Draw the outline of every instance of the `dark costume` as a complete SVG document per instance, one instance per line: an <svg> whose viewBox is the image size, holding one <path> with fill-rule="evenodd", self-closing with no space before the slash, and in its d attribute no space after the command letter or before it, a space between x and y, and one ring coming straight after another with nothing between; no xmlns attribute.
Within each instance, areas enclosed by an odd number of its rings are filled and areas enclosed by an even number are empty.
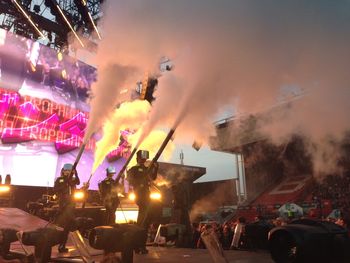
<svg viewBox="0 0 350 263"><path fill-rule="evenodd" d="M76 186L80 184L80 180L76 171L74 171L72 176L64 175L64 167L61 172L61 176L56 179L54 186L54 190L58 197L59 205L59 209L56 221L57 224L64 228L64 232L63 236L62 241L59 246L59 252L66 252L67 250L65 247L68 237L69 231L73 230L74 224L74 214L75 204L73 198L73 194L76 188Z"/></svg>
<svg viewBox="0 0 350 263"><path fill-rule="evenodd" d="M137 158L138 164L132 167L128 171L127 177L129 182L133 188L135 193L136 197L135 201L139 209L137 221L137 224L142 227L147 231L150 224L150 215L149 211L150 201L150 189L151 181L156 179L158 170L158 164L155 163L152 167L149 168L144 165L146 159L141 158L140 150L137 154Z"/></svg>
<svg viewBox="0 0 350 263"><path fill-rule="evenodd" d="M119 207L120 201L118 195L118 182L111 177L108 177L99 183L99 190L102 202L106 209L106 225L110 225L115 223L115 215L118 205Z"/></svg>

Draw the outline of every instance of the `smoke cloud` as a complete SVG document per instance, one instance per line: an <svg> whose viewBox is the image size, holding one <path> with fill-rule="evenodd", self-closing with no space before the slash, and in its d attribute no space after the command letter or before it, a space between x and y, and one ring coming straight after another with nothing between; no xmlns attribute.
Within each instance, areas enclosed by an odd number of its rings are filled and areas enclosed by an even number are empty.
<svg viewBox="0 0 350 263"><path fill-rule="evenodd" d="M231 194L232 193L233 193L232 185L225 183L221 183L216 186L215 190L211 193L198 200L192 205L190 213L190 218L191 222L196 221L195 219L199 216L208 213L212 213L216 211L217 211L218 207L225 205L231 205L234 198Z"/></svg>
<svg viewBox="0 0 350 263"><path fill-rule="evenodd" d="M118 102L118 96L123 89L131 85L134 74L137 72L136 69L131 66L124 66L117 64L113 63L105 64L101 63L101 64L98 68L98 78L97 82L92 85L92 98L90 103L91 107L90 116L88 121L87 128L84 139L84 144L91 137L93 133L100 129L105 120L111 115Z"/></svg>
<svg viewBox="0 0 350 263"><path fill-rule="evenodd" d="M350 15L347 11L350 7L350 1L339 1L335 3L324 0L298 2L291 0L277 2L272 0L263 1L197 0L189 1L153 0L145 1L139 0L123 1L105 1L103 23L101 24L103 36L95 62L99 70L99 77L94 89L90 127L98 127L115 101L121 86L131 85L142 78L144 71L157 73L157 65L161 57L166 56L172 59L175 66L174 70L165 73L159 79L159 87L155 94L157 98L150 113L149 122L144 129L144 138L155 126L173 127L179 119L183 121L176 131L177 139L186 142L192 142L194 138L205 141L213 131L212 121L224 106L233 106L236 112L250 114L258 112L276 104L278 96L286 95L293 90L284 87L293 86L307 94L281 118L275 118L271 115L269 122L263 122L263 131L274 140L283 140L291 134L297 132L309 137L313 143L320 143L326 135L340 138L350 125L347 117L350 95L348 69L350 65L349 39ZM97 128L90 128L87 136Z"/></svg>
<svg viewBox="0 0 350 263"><path fill-rule="evenodd" d="M153 1L132 0L127 2L119 1L109 1L105 7L106 13L104 20L104 39L100 49L107 50L109 57L145 71L152 69L162 55L172 58L176 68L159 79L159 87L156 93L157 99L152 110L150 123L171 125L181 113L187 116L178 134L206 138L212 131L212 119L224 105L233 105L240 112L253 113L275 104L283 86L288 85L295 85L309 92L309 96L304 98L303 107L299 109L302 114L293 114L294 122L288 122L290 131L301 128L309 135L322 137L324 134L341 132L348 128L346 116L350 94L347 86L350 78L347 69L349 65L348 34L350 15L343 11L350 7L349 1L340 1L329 6L327 1L297 3L293 1L269 1L262 3L258 1L236 1L222 0L218 2L206 1Z"/></svg>

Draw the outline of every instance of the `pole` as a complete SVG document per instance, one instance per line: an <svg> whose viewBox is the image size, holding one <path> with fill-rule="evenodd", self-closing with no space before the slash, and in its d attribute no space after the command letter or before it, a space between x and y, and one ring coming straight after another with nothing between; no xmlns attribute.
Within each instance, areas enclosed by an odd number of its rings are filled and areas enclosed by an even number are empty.
<svg viewBox="0 0 350 263"><path fill-rule="evenodd" d="M154 164L155 163L157 162L165 148L172 137L175 131L175 128L174 128L170 130L163 142L158 151L154 157L149 165L146 173L148 177L149 177L150 170L151 170ZM152 184L150 185L156 189L156 190L160 192L160 190L155 184L151 178L149 178L150 183Z"/></svg>
<svg viewBox="0 0 350 263"><path fill-rule="evenodd" d="M118 174L115 180L117 181L115 182L119 182L120 179L122 175L126 169L131 160L135 154L137 150L137 147L135 147L131 153L121 169Z"/></svg>
<svg viewBox="0 0 350 263"><path fill-rule="evenodd" d="M149 170L153 166L155 162L157 162L165 148L172 137L175 131L175 128L174 128L170 130L163 142L158 151L152 160L148 168Z"/></svg>
<svg viewBox="0 0 350 263"><path fill-rule="evenodd" d="M76 168L78 164L85 149L86 145L86 143L83 143L81 146L75 161L73 165L73 170L76 169Z"/></svg>
<svg viewBox="0 0 350 263"><path fill-rule="evenodd" d="M74 171L76 168L78 164L83 153L86 146L86 143L83 143L80 148L78 154L74 163L71 171L70 172L69 177L70 179L73 175Z"/></svg>
<svg viewBox="0 0 350 263"><path fill-rule="evenodd" d="M175 128L172 128L167 135L163 142L158 151L152 160L149 166L146 173L152 186L158 191L160 192L160 189L158 188L150 177L149 173L153 166L157 161L161 155L165 148L168 143L172 137L175 131ZM147 206L144 217L142 221L141 225L145 225L144 224L149 212L149 205L147 205Z"/></svg>

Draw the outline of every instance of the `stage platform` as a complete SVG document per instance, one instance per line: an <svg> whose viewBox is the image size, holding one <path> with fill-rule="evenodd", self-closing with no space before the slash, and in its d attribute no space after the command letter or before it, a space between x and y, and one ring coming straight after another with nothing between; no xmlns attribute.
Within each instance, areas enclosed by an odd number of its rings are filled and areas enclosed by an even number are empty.
<svg viewBox="0 0 350 263"><path fill-rule="evenodd" d="M50 223L48 222L17 208L7 208L2 207L1 209L0 207L0 228L10 228L15 229L19 231L29 231L33 230L47 226Z"/></svg>
<svg viewBox="0 0 350 263"><path fill-rule="evenodd" d="M0 208L0 228L7 228L14 229L18 231L30 231L35 230L39 228L43 228L48 227L53 228L57 227L57 226L24 211L16 208ZM79 258L80 254L74 246L70 235L68 246L70 251L67 253L58 253L57 246L53 247L52 252L52 259L63 258ZM24 249L18 241L11 243L10 251L25 254ZM90 255L93 256L102 255L102 251L91 248L88 244L88 242L85 242ZM24 246L26 251L32 253L34 250L34 246Z"/></svg>
<svg viewBox="0 0 350 263"><path fill-rule="evenodd" d="M199 263L197 262L206 263L214 263L206 249L190 249L184 248L162 247L152 247L148 246L149 254L145 255L134 255L134 263ZM230 263L274 263L267 251L247 251L229 250L224 252L226 257ZM60 257L56 255L54 261L58 262L58 261L62 262L66 260L70 262L74 262L73 260L65 259ZM93 256L94 262L100 262L102 258L102 254L98 256ZM75 262L83 262L77 258ZM56 251L58 249L53 249Z"/></svg>
<svg viewBox="0 0 350 263"><path fill-rule="evenodd" d="M207 249L189 249L169 247L148 246L149 254L145 255L134 255L134 262L137 263L162 263L195 263L200 262L205 263L209 263L213 262ZM48 222L19 209L15 208L0 208L0 228L11 228L20 231L29 231L48 226L49 222ZM244 251L230 250L224 252L229 262L244 263L253 263L257 262L262 263L271 263L273 262L268 251ZM52 252L52 262L83 262L79 252L73 244L73 243L70 237L67 246L70 252L66 253L59 253L57 246L53 247ZM103 256L103 251L94 249L89 246L87 241L85 240L89 254L94 262L100 262ZM11 245L11 251L20 253L24 253L24 250L19 242L13 242ZM26 251L33 251L35 248L25 246ZM55 227L51 223L49 227Z"/></svg>
<svg viewBox="0 0 350 263"><path fill-rule="evenodd" d="M206 249L194 249L166 247L147 247L149 254L145 255L134 254L134 263L199 263L197 262L206 263L214 263ZM272 263L274 262L267 251L246 251L231 250L223 252L230 263ZM83 260L79 257L77 252L74 247L68 246L70 251L69 253L59 254L56 246L52 250L52 262L83 262ZM91 256L94 262L101 262L103 256L101 251L95 251L98 253ZM115 254L118 256L121 254L117 253Z"/></svg>

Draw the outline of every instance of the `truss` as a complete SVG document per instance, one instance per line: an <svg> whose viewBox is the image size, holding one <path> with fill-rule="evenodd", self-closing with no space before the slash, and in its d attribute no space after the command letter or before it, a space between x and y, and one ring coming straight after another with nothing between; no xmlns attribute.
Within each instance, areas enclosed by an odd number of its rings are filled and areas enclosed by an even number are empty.
<svg viewBox="0 0 350 263"><path fill-rule="evenodd" d="M69 21L75 31L79 32L84 39L84 42L88 43L88 47L93 51L96 47L95 41L97 37L92 23L87 15L89 12L95 24L100 20L101 10L101 4L104 0L85 0L86 6L82 6L83 0L16 0L34 22L46 38L44 41L39 34L33 27L25 16L19 11L14 2L15 0L0 0L0 27L19 35L35 40L40 40L41 43L56 49L61 49L67 47L67 37L71 30L65 23L62 17L55 8L50 7L50 4L57 3Z"/></svg>

